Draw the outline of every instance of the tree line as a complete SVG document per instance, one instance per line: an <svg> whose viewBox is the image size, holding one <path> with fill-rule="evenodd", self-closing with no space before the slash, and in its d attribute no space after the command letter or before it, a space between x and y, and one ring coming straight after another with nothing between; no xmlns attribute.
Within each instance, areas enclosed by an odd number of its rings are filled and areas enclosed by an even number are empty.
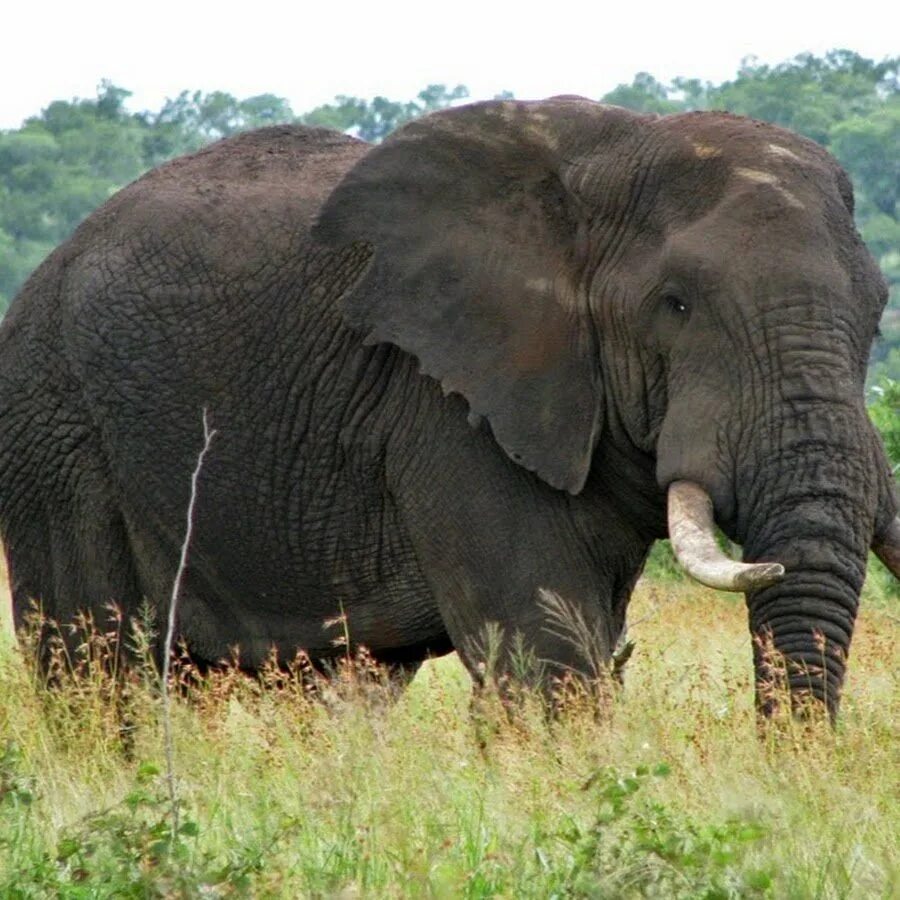
<svg viewBox="0 0 900 900"><path fill-rule="evenodd" d="M240 100L225 92L183 92L156 111L128 112L129 90L104 81L93 99L56 100L17 129L0 131L0 312L5 309L31 270L92 210L123 185L163 161L239 131L276 123L300 122L349 132L376 142L408 120L466 99L466 86L429 85L411 101L343 96L305 113L296 114L286 100L269 93ZM891 295L870 369L874 377L900 378L900 57L875 62L848 50L834 50L821 57L805 53L773 67L745 59L735 79L717 85L691 78L678 78L666 85L644 71L597 99L645 112L666 113L702 109L720 109L761 119L798 131L828 148L851 174L856 190L856 218L862 235L890 282Z"/></svg>

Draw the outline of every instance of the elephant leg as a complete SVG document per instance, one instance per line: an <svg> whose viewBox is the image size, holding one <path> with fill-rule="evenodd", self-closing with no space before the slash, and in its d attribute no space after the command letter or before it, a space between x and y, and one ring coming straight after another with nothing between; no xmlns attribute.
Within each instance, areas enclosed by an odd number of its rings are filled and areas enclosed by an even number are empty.
<svg viewBox="0 0 900 900"><path fill-rule="evenodd" d="M486 592L478 600L470 595L465 602L480 608L480 625L470 617L466 627L473 633L461 642L460 656L479 684L492 683L499 687L503 695L513 696L518 686L525 685L539 690L549 698L555 698L567 683L594 688L605 683L612 670L612 647L607 610L607 593L599 590L588 597L580 596L577 592L539 588L532 592L523 589L519 610L495 619L491 612L497 606Z"/></svg>
<svg viewBox="0 0 900 900"><path fill-rule="evenodd" d="M623 629L628 598L647 551L650 539L640 534L601 485L591 485L577 497L552 488L511 461L499 450L488 426L470 427L464 403L444 398L426 435L411 430L404 445L388 461L389 487L451 643L477 682L489 677L539 685L549 695L569 676L583 683L595 683L610 671L613 650Z"/></svg>
<svg viewBox="0 0 900 900"><path fill-rule="evenodd" d="M568 675L583 683L600 681L611 667L612 652L623 626L628 590L643 559L643 548L616 536L609 540L608 555L588 530L580 534L566 498L531 482L500 495L489 485L473 485L463 494L439 498L441 483L435 478L428 493L416 490L401 498L406 524L451 642L477 683L490 678L535 684L550 695ZM475 465L469 467L469 482L476 481L482 473ZM513 479L530 480L528 473L512 473ZM507 486L502 479L493 483Z"/></svg>
<svg viewBox="0 0 900 900"><path fill-rule="evenodd" d="M14 502L3 509L4 532L16 629L27 628L34 614L41 623L39 636L40 662L45 671L58 662L66 661L70 667L78 663L78 653L84 653L85 629L92 629L99 635L115 633L114 641L103 650L111 655L105 662L114 671L127 648L132 618L138 614L142 596L134 568L127 534L119 511L112 498L107 479L91 457L91 467L73 459L69 478L62 483L49 480L30 491L19 492ZM54 653L62 657L54 662Z"/></svg>

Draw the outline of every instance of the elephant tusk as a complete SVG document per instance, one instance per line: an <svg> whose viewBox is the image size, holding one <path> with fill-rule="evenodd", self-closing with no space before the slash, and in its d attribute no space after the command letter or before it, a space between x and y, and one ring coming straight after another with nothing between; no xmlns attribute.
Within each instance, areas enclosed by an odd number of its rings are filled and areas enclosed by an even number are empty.
<svg viewBox="0 0 900 900"><path fill-rule="evenodd" d="M872 549L878 557L892 573L895 577L900 578L900 517L895 517L880 538L873 542Z"/></svg>
<svg viewBox="0 0 900 900"><path fill-rule="evenodd" d="M708 494L701 486L689 481L677 481L670 484L668 491L668 519L670 539L677 559L691 577L708 586L723 590L744 592L768 586L780 580L784 574L784 567L778 563L743 563L733 560L723 553L716 542L714 530L713 504ZM900 550L896 559L900 560Z"/></svg>

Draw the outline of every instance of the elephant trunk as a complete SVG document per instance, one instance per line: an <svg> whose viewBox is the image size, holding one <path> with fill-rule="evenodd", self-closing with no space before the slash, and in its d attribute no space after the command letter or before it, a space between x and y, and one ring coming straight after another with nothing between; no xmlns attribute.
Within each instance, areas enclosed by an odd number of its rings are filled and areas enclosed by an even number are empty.
<svg viewBox="0 0 900 900"><path fill-rule="evenodd" d="M750 614L750 628L753 635L758 707L764 715L771 715L787 691L797 706L807 698L823 702L832 717L836 714L865 566L865 555L841 537L830 541L814 523L829 513L818 504L815 516L797 503L790 514L767 517L763 528L748 543L745 558L789 560L787 573L780 562L739 563L727 557L716 545L711 499L701 486L680 480L669 487L669 528L674 552L688 574L700 582L719 589L746 592Z"/></svg>
<svg viewBox="0 0 900 900"><path fill-rule="evenodd" d="M748 594L758 707L763 714L770 715L777 710L787 688L795 709L811 699L823 702L832 718L837 713L857 608L859 588L855 577L846 578L811 568L788 573L780 585Z"/></svg>
<svg viewBox="0 0 900 900"><path fill-rule="evenodd" d="M876 494L870 460L861 458L860 447L848 442L809 446L800 442L773 455L769 465L760 470L745 501L744 560L777 560L785 566L784 576L776 583L746 592L754 650L758 708L765 714L773 714L788 689L795 710L812 699L822 702L833 718L837 712L875 518Z"/></svg>
<svg viewBox="0 0 900 900"><path fill-rule="evenodd" d="M746 592L754 651L758 707L763 714L772 714L787 695L795 709L811 699L823 703L832 718L837 712L870 544L900 565L900 522L891 525L895 510L886 461L861 404L850 398L794 400L786 414L772 417L779 428L758 427L756 441L746 441L735 454L733 466L722 466L719 471L733 473L734 480L710 477L685 463L686 453L663 456L664 483L668 483L670 534L677 556L690 575L715 587ZM719 551L713 535L713 505L726 532L744 546L744 563L735 563Z"/></svg>

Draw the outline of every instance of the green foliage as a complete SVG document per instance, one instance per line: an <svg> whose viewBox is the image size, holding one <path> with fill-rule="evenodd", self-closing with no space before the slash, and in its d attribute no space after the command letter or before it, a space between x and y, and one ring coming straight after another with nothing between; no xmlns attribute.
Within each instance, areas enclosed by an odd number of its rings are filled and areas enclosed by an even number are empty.
<svg viewBox="0 0 900 900"><path fill-rule="evenodd" d="M195 151L210 142L251 128L296 121L352 132L365 139L376 141L407 120L457 102L468 95L465 86L428 85L413 102L399 103L380 96L371 101L343 96L298 118L285 100L268 93L240 100L225 92L182 92L155 112L129 113L124 105L131 92L103 81L95 98L55 102L16 130L0 132L0 311L4 311L28 275L54 247L67 238L81 221L115 191L153 167L177 155Z"/></svg>
<svg viewBox="0 0 900 900"><path fill-rule="evenodd" d="M868 408L869 416L881 435L885 450L896 481L900 472L900 381L878 374L882 364L876 364L870 372L871 385L868 394ZM896 578L874 555L870 553L867 581L875 602L891 608L896 606L898 590ZM891 355L898 357L894 362L900 372L900 346L891 351Z"/></svg>
<svg viewBox="0 0 900 900"><path fill-rule="evenodd" d="M870 400L868 408L871 419L881 434L890 464L896 474L900 469L900 381L885 378L871 387L869 394Z"/></svg>
<svg viewBox="0 0 900 900"><path fill-rule="evenodd" d="M555 888L558 896L588 897L621 895L681 898L718 898L766 896L775 876L770 867L746 866L746 855L753 845L768 836L766 828L757 822L736 817L721 823L699 823L675 814L658 801L638 805L636 795L651 779L668 777L672 769L664 763L652 767L643 765L624 775L612 767L605 767L592 774L583 788L591 792L596 806L592 820L585 827L572 820L557 837L571 850L569 863Z"/></svg>
<svg viewBox="0 0 900 900"><path fill-rule="evenodd" d="M94 101L53 102L40 117L31 118L17 131L0 132L0 307L5 307L26 276L53 247L65 239L89 211L104 201L117 187L139 174L144 168L141 127L126 114L122 105L128 93L104 83Z"/></svg>
<svg viewBox="0 0 900 900"><path fill-rule="evenodd" d="M27 276L51 249L65 239L87 214L120 187L165 160L248 128L292 120L345 131L376 142L408 120L464 100L469 94L464 86L429 85L412 101L343 96L297 117L284 99L268 93L240 100L225 92L183 92L155 112L129 113L124 105L130 92L104 81L93 99L56 101L17 130L0 132L0 310L4 310ZM857 219L861 233L890 281L890 299L872 361L875 377L900 378L900 163L896 150L900 136L900 58L874 62L848 50L835 50L819 57L807 53L773 67L746 59L736 79L717 85L682 77L667 85L643 71L601 99L652 114L707 108L726 109L792 128L826 145L854 177Z"/></svg>
<svg viewBox="0 0 900 900"><path fill-rule="evenodd" d="M900 58L876 63L848 50L833 50L820 57L805 53L776 66L760 65L754 59L745 60L737 79L723 84L712 91L709 98L712 106L777 124L799 132L826 146L831 144L833 127L846 119L869 116L883 107L886 98L898 91L897 72Z"/></svg>
<svg viewBox="0 0 900 900"><path fill-rule="evenodd" d="M679 564L676 559L669 540L658 540L653 545L644 567L643 575L653 580L662 582L675 581L683 581L686 577L683 569Z"/></svg>
<svg viewBox="0 0 900 900"><path fill-rule="evenodd" d="M32 804L34 796L34 779L23 774L21 770L23 763L23 756L21 748L14 741L7 741L0 758L0 811L5 807L26 807ZM0 835L0 846L3 846L3 839Z"/></svg>
<svg viewBox="0 0 900 900"><path fill-rule="evenodd" d="M170 896L173 889L185 890L191 881L185 865L191 857L189 842L198 836L197 824L188 819L174 834L166 793L153 783L159 777L159 768L153 764L145 763L138 767L132 788L119 804L92 814L61 835L51 859L45 858L38 863L38 871L48 874L55 869L52 882L54 890L61 891L76 883L83 890L96 886L115 884L117 895L139 897Z"/></svg>
<svg viewBox="0 0 900 900"><path fill-rule="evenodd" d="M208 94L183 92L173 99L167 99L158 113L143 113L136 117L145 128L144 147L145 168L149 168L175 156L196 150L208 143L250 129L275 124L294 121L295 117L288 103L283 99L270 94L265 94L240 100L227 93L217 91Z"/></svg>
<svg viewBox="0 0 900 900"><path fill-rule="evenodd" d="M335 129L351 133L367 141L380 141L399 126L410 120L430 112L447 107L467 97L469 91L461 84L449 91L444 85L430 85L419 93L416 100L407 102L396 102L379 95L370 101L354 97L339 95L333 103L318 107L299 118L304 124Z"/></svg>
<svg viewBox="0 0 900 900"><path fill-rule="evenodd" d="M641 72L635 75L633 82L629 85L621 84L602 98L604 102L621 106L641 112L664 114L683 111L685 105L683 101L669 97L669 89L648 73Z"/></svg>
<svg viewBox="0 0 900 900"><path fill-rule="evenodd" d="M896 151L900 144L900 93L893 93L864 115L857 114L834 122L830 129L828 146L848 171L857 185L857 202L872 207L870 215L879 214L897 224L897 205L900 198L900 154ZM872 248L875 253L898 249L896 230L891 245Z"/></svg>
<svg viewBox="0 0 900 900"><path fill-rule="evenodd" d="M13 880L0 884L3 897L18 898L37 896L79 897L162 898L177 896L221 896L246 889L250 874L260 868L260 854L235 847L227 861L216 860L196 849L201 827L191 819L183 820L175 832L167 795L157 764L145 762L138 765L130 791L117 804L89 814L61 833L52 848L37 851L13 869ZM21 762L20 752L11 758L9 751L0 760L0 778L24 780L15 770ZM27 809L17 825L20 838L32 826L33 809ZM4 831L0 827L0 848L4 847Z"/></svg>
<svg viewBox="0 0 900 900"><path fill-rule="evenodd" d="M881 330L881 337L877 339L871 355L867 381L870 386L886 379L893 380L900 379L900 309L894 307L893 302L885 311L882 319Z"/></svg>
<svg viewBox="0 0 900 900"><path fill-rule="evenodd" d="M637 794L646 785L671 773L666 763L623 772L609 765L592 773L581 789L590 795L593 812L589 817L567 815L549 830L539 827L534 834L534 857L544 870L545 886L552 896L591 897L626 890L630 895L715 898L763 896L774 880L770 870L747 865L747 852L768 833L761 824L734 817L718 824L697 824L658 801L640 803ZM53 845L27 858L14 872L14 883L0 884L5 896L14 898L48 894L71 897L163 898L173 896L224 896L251 888L280 842L275 838L265 849L249 845L232 847L224 860L202 850L200 824L189 818L174 832L159 767L147 761L138 765L129 791L116 805L92 813L61 832ZM471 869L466 896L492 896L509 887L509 872L485 865L491 847L476 843L464 849ZM308 873L309 880L321 890L335 889L360 863L354 841L347 847L333 846L327 869ZM303 827L300 823L282 822L278 837L288 837ZM13 773L22 760L2 758L0 765ZM32 818L33 810L27 809L23 817ZM325 877L329 867L337 877Z"/></svg>

